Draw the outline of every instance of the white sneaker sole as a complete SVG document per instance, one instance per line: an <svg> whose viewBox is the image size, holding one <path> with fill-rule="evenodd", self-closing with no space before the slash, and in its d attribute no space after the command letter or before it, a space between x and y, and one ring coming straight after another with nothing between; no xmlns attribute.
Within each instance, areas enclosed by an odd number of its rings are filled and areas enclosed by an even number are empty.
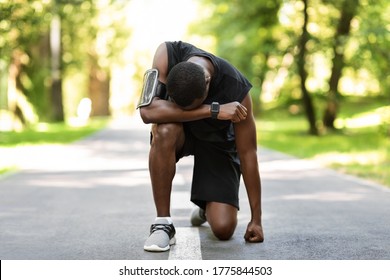
<svg viewBox="0 0 390 280"><path fill-rule="evenodd" d="M176 242L176 240L174 236L171 240L170 238L169 244L165 247L162 248L155 244L148 246L145 245L144 248L145 251L154 252L161 252L168 251L172 245L174 245Z"/></svg>

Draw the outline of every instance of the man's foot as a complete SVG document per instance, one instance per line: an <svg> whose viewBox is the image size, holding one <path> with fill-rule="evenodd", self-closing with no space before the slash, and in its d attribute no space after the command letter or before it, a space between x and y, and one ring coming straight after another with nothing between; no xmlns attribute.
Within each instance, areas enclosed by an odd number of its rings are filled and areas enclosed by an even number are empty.
<svg viewBox="0 0 390 280"><path fill-rule="evenodd" d="M171 245L174 245L176 241L175 236L175 230L174 225L169 223L166 219L158 219L155 223L151 225L150 231L150 235L145 242L144 246L144 250L152 252L161 252L169 250Z"/></svg>
<svg viewBox="0 0 390 280"><path fill-rule="evenodd" d="M199 226L203 224L207 221L205 213L205 210L198 207L194 209L191 214L191 224L194 226Z"/></svg>

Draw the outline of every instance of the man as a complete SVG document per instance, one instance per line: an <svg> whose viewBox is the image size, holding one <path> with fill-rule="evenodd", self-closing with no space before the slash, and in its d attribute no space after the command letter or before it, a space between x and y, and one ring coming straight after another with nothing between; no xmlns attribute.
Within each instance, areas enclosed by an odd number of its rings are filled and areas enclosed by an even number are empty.
<svg viewBox="0 0 390 280"><path fill-rule="evenodd" d="M175 231L170 214L170 195L177 161L183 156L194 155L194 165L191 195L191 201L198 206L192 214L191 220L192 226L198 226L207 221L216 237L221 240L231 239L237 224L238 194L241 173L245 184L251 211L251 219L248 224L244 238L249 242L264 242L261 218L261 185L257 159L257 151L256 130L249 91L252 86L249 82L238 70L225 60L187 43L179 41L162 43L157 49L153 61L153 68L158 70L158 91L150 101L140 105L140 113L144 123L152 123L151 136L151 145L149 157L149 168L157 217L144 246L146 251L167 251L175 242ZM164 99L165 85L168 97Z"/></svg>

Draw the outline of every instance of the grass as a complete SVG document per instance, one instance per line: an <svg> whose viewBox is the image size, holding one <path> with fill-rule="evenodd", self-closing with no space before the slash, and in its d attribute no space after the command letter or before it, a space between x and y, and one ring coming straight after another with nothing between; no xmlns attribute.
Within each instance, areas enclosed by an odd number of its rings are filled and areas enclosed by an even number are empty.
<svg viewBox="0 0 390 280"><path fill-rule="evenodd" d="M18 168L12 167L0 167L0 175L5 173L10 172L17 169Z"/></svg>
<svg viewBox="0 0 390 280"><path fill-rule="evenodd" d="M103 128L107 124L108 120L104 118L97 118L95 119L91 119L87 125L81 126L71 126L65 123L40 123L33 126L20 132L10 131L0 131L0 147L14 147L20 145L30 145L53 144L65 144L70 143L85 137Z"/></svg>
<svg viewBox="0 0 390 280"><path fill-rule="evenodd" d="M338 123L343 126L340 130L329 133L325 133L320 136L312 136L307 134L307 122L302 114L294 115L289 114L288 110L274 109L264 113L258 122L258 131L259 145L273 149L301 158L316 160L327 166L348 174L354 175L390 186L390 138L386 131L389 125L383 117L383 122L378 123L378 113L390 110L389 106L384 106L380 101L375 105L366 100L354 100L345 104L344 109L339 116ZM364 120L374 120L374 122L364 122Z"/></svg>
<svg viewBox="0 0 390 280"><path fill-rule="evenodd" d="M108 118L92 118L86 125L80 126L72 126L65 123L41 123L19 132L11 131L0 131L0 154L2 149L16 149L22 146L51 145L67 144L79 140L92 134L100 130L106 126L108 122ZM0 175L12 171L17 170L18 166L11 166L6 162L2 162L0 157Z"/></svg>

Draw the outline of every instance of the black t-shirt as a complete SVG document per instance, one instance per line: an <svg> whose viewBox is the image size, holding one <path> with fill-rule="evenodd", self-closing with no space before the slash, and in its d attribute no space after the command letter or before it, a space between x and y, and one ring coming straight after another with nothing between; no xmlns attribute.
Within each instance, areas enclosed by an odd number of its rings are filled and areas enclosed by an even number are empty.
<svg viewBox="0 0 390 280"><path fill-rule="evenodd" d="M188 43L178 41L176 42L166 42L168 57L168 73L177 64L181 62L186 61L191 57L196 56L201 56L210 59L214 67L214 74L210 83L209 93L203 104L210 104L213 102L218 102L221 104L229 103L235 101L241 102L252 87L251 83L231 64L225 60L210 53L200 49ZM184 124L189 127L194 136L201 140L216 142L232 141L235 139L233 125L230 121L222 121L209 118L203 120L188 122Z"/></svg>

